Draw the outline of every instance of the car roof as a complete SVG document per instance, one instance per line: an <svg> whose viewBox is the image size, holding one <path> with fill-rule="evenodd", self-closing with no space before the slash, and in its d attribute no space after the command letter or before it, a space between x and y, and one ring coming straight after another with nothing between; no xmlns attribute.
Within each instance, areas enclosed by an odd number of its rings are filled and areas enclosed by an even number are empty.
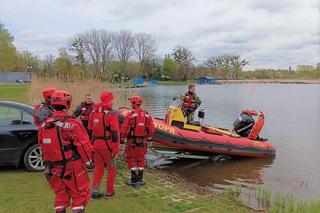
<svg viewBox="0 0 320 213"><path fill-rule="evenodd" d="M31 114L33 113L34 109L34 107L23 103L17 102L12 101L0 100L0 106L14 107L17 108L24 110Z"/></svg>

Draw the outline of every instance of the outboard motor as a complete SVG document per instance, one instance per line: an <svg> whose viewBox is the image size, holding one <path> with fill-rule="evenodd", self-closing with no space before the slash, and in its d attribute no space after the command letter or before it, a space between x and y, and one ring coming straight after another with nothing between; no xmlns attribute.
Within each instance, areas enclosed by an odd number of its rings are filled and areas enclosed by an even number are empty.
<svg viewBox="0 0 320 213"><path fill-rule="evenodd" d="M233 125L234 127L234 131L238 134L243 137L246 137L250 139L257 139L259 136L259 134L263 127L264 123L264 114L263 112L259 112L252 110L244 110L236 120ZM253 117L253 116L257 116L256 122Z"/></svg>
<svg viewBox="0 0 320 213"><path fill-rule="evenodd" d="M252 129L254 125L255 122L252 116L244 113L242 113L235 121L233 125L234 127L234 131L238 134L243 137L247 137Z"/></svg>

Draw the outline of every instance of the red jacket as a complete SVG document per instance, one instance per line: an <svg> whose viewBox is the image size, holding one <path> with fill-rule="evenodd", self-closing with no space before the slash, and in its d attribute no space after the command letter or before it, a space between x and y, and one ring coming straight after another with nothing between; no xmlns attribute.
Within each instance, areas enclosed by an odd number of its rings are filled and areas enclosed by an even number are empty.
<svg viewBox="0 0 320 213"><path fill-rule="evenodd" d="M95 105L92 113L90 113L88 126L89 130L92 130L93 146L98 149L107 149L111 152L113 156L119 153L120 145L120 136L119 125L118 114L114 111L113 111L111 107L104 106L100 103Z"/></svg>
<svg viewBox="0 0 320 213"><path fill-rule="evenodd" d="M151 115L150 115L145 111L141 108L135 108L129 112L125 118L124 122L122 123L121 130L121 138L134 137L134 129L137 127L134 125L137 125L135 121L136 115L142 112L144 112L146 116L145 128L146 134L146 138L151 138L154 134L155 130L153 120Z"/></svg>
<svg viewBox="0 0 320 213"><path fill-rule="evenodd" d="M92 154L93 150L87 133L85 129L81 123L73 118L70 117L66 112L62 111L54 111L52 116L48 117L43 125L39 128L38 137L38 142L41 148L43 153L43 157L44 161L61 161L62 151L67 161L75 154L71 151L76 149L76 152L79 156L83 163L85 163L92 159ZM56 142L57 146L53 144ZM60 148L62 144L63 148Z"/></svg>

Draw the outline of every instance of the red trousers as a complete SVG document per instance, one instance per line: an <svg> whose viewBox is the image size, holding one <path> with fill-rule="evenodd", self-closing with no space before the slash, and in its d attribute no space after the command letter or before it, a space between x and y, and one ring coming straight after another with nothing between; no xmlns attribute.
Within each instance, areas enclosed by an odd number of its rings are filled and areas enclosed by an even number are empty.
<svg viewBox="0 0 320 213"><path fill-rule="evenodd" d="M104 173L104 170L106 166L108 171L107 175L106 190L109 194L114 192L114 185L116 174L116 160L112 159L111 154L111 153L107 148L101 149L94 148L94 157L95 167L93 177L93 181L92 185L93 189L99 189Z"/></svg>
<svg viewBox="0 0 320 213"><path fill-rule="evenodd" d="M146 140L141 144L138 145L134 143L134 139L132 138L128 138L125 149L126 159L127 165L129 169L131 169L137 167L143 168L145 167L146 159L145 157L147 152L147 144Z"/></svg>
<svg viewBox="0 0 320 213"><path fill-rule="evenodd" d="M70 201L72 198L72 210L79 210L84 209L88 202L90 198L90 182L88 174L81 161L82 160L77 160L67 163L63 178L61 178L62 166L55 166L51 168L47 168L45 175L47 180L55 194L55 199L54 208L59 211L60 211L66 208L70 205Z"/></svg>

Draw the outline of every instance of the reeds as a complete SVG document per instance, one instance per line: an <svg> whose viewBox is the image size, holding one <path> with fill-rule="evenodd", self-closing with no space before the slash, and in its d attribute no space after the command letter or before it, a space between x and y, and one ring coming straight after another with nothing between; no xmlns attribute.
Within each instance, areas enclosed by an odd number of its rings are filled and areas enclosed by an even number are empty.
<svg viewBox="0 0 320 213"><path fill-rule="evenodd" d="M96 79L77 80L69 81L62 81L58 78L53 77L47 78L43 78L34 76L31 83L27 96L28 102L31 105L39 104L43 100L42 93L43 88L52 87L62 90L67 90L72 94L73 98L71 109L75 109L76 106L81 103L84 99L85 94L91 94L94 100L98 104L100 95L104 91L108 91L112 92L115 98L113 102L114 109L122 106L128 106L128 98L131 93L129 89L123 89L120 84L116 84L106 83Z"/></svg>
<svg viewBox="0 0 320 213"><path fill-rule="evenodd" d="M267 212L278 213L316 213L320 212L320 202L313 202L299 201L294 198L293 195L288 195L290 194L285 195L281 193L277 192L274 195L270 190L263 188L258 188L256 192L256 197L258 204L258 208L262 208L267 210Z"/></svg>

